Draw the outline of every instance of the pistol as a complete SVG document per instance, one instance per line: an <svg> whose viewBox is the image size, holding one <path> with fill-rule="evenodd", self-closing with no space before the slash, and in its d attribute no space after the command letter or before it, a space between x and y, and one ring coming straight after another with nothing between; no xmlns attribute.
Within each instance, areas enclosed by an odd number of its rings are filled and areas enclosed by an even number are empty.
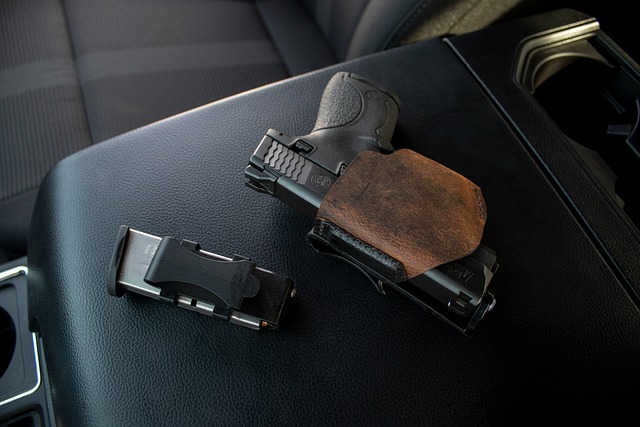
<svg viewBox="0 0 640 427"><path fill-rule="evenodd" d="M359 154L369 151L385 154L394 152L391 140L398 118L400 102L397 95L356 74L339 71L328 83L323 93L315 126L308 135L294 136L272 129L268 130L252 155L245 170L245 184L252 189L275 197L312 219L316 218L318 210L328 192ZM310 233L307 237L310 244L319 252L337 256L356 267L368 277L380 292L384 293L387 286L398 291L467 335L471 334L478 323L495 304L495 298L489 290L489 285L498 267L496 253L481 243L469 256L440 265L406 281L394 281L380 271L380 267L368 261L334 250L318 241L316 234Z"/></svg>

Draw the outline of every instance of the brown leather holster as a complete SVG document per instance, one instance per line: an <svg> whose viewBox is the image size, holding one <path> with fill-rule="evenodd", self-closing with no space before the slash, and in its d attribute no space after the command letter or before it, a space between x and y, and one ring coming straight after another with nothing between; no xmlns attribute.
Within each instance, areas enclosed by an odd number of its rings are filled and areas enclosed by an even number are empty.
<svg viewBox="0 0 640 427"><path fill-rule="evenodd" d="M446 167L409 149L401 149L389 154L382 154L370 151L360 153L328 192L318 210L313 229L308 236L309 243L320 252L331 253L348 261L380 279L393 283L409 280L435 267L464 257L472 253L480 244L486 219L486 207L480 188L466 178Z"/></svg>

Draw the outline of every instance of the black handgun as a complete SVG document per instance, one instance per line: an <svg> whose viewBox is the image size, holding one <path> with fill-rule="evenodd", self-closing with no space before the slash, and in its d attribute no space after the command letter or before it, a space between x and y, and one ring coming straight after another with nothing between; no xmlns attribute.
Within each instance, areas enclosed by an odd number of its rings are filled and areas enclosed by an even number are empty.
<svg viewBox="0 0 640 427"><path fill-rule="evenodd" d="M322 97L316 123L311 133L303 136L292 136L275 130L269 129L250 159L245 171L245 184L254 190L274 196L313 220L324 197L358 154L364 151L390 153L394 151L391 140L399 113L399 99L393 92L379 87L361 76L339 71L329 82ZM382 279L375 270L353 259L345 259L365 273L383 294L385 284L392 287L469 335L482 318L495 304L494 296L487 289L498 266L495 251L481 244L471 255L427 271L409 281L394 283Z"/></svg>

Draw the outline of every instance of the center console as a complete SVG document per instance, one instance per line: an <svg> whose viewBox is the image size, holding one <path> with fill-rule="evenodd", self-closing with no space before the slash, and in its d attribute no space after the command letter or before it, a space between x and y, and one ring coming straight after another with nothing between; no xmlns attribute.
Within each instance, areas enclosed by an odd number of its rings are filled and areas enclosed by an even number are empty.
<svg viewBox="0 0 640 427"><path fill-rule="evenodd" d="M510 425L552 420L625 419L640 393L640 292L638 200L631 190L637 180L638 68L601 30L596 19L571 10L561 10L458 37L425 41L347 62L216 102L101 143L65 159L50 172L40 190L29 242L28 267L29 329L45 363L51 419L67 425L353 425ZM379 294L359 270L316 252L304 240L313 222L281 202L244 186L244 170L253 151L268 128L285 129L293 135L306 135L313 127L321 95L329 79L338 71L356 73L395 91L401 102L392 144L397 148L409 148L456 171L481 187L488 211L482 242L496 251L500 265L490 285L497 302L469 338L398 293ZM238 253L293 280L296 292L284 309L278 330L251 330L131 293L116 299L106 290L117 233L121 224L150 233L196 241L209 250L230 257Z"/></svg>

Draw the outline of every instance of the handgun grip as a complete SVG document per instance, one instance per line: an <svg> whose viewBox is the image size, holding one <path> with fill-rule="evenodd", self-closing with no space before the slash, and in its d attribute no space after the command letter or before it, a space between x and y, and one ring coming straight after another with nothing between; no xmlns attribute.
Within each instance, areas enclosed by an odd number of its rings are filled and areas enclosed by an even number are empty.
<svg viewBox="0 0 640 427"><path fill-rule="evenodd" d="M381 149L385 151L392 151L391 139L397 121L399 109L399 100L397 96L388 90L376 86L364 78L353 73L339 72L332 77L327 85L322 97L315 126L312 133L323 130L323 138L327 137L328 131L333 130L342 137L345 144L350 143L347 133L354 137L371 140Z"/></svg>

